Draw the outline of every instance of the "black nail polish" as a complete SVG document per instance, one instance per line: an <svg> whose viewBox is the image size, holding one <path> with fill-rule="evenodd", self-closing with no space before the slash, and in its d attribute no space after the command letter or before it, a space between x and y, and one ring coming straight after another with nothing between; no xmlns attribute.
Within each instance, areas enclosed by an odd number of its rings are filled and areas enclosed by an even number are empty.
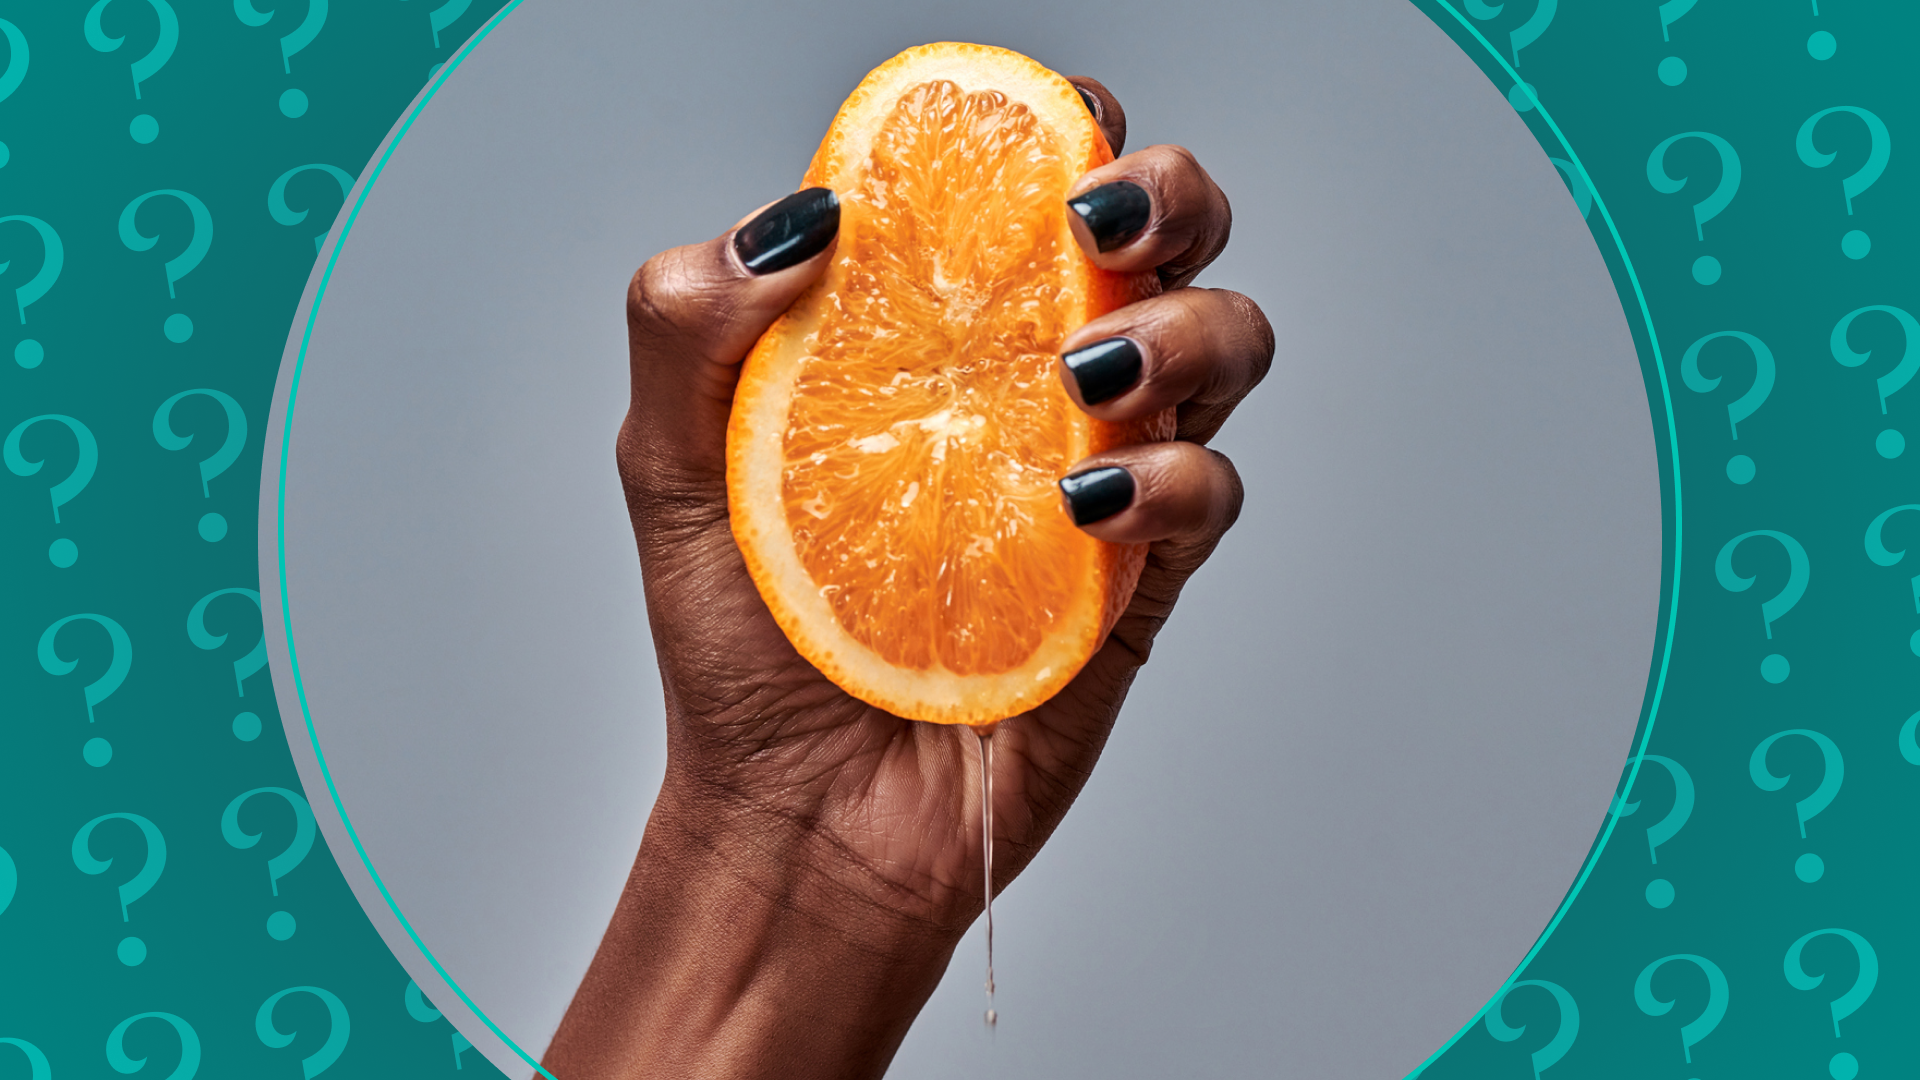
<svg viewBox="0 0 1920 1080"><path fill-rule="evenodd" d="M1058 482L1076 525L1085 526L1108 518L1126 509L1135 497L1135 481L1126 469L1118 467L1099 467L1068 476Z"/></svg>
<svg viewBox="0 0 1920 1080"><path fill-rule="evenodd" d="M1099 103L1095 96L1085 89L1077 86L1075 88L1083 100L1090 114L1098 121L1101 117L1101 111Z"/></svg>
<svg viewBox="0 0 1920 1080"><path fill-rule="evenodd" d="M1067 205L1084 220L1100 252L1109 251L1130 241L1148 224L1152 208L1151 198L1145 190L1130 182L1122 180L1096 187L1069 200Z"/></svg>
<svg viewBox="0 0 1920 1080"><path fill-rule="evenodd" d="M822 187L806 189L781 199L738 230L733 241L736 252L746 268L756 275L770 273L801 263L822 251L836 237L840 215L839 200L832 190Z"/></svg>
<svg viewBox="0 0 1920 1080"><path fill-rule="evenodd" d="M1064 354L1061 359L1074 378L1082 399L1087 405L1097 405L1113 399L1130 389L1139 379L1142 369L1142 354L1137 344L1127 337L1112 337Z"/></svg>

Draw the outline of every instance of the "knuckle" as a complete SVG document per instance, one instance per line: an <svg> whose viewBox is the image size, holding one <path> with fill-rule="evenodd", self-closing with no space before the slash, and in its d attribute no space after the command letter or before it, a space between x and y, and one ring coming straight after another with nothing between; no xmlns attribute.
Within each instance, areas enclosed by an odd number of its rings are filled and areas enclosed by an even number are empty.
<svg viewBox="0 0 1920 1080"><path fill-rule="evenodd" d="M1178 314L1170 320L1177 341L1189 343L1186 348L1196 353L1203 370L1197 377L1191 402L1205 406L1236 403L1263 380L1271 365L1275 346L1273 330L1256 303L1234 291L1186 287L1165 295L1178 298Z"/></svg>
<svg viewBox="0 0 1920 1080"><path fill-rule="evenodd" d="M638 483L642 460L642 452L636 430L637 421L631 412L616 431L614 450L617 470L624 484L630 487Z"/></svg>
<svg viewBox="0 0 1920 1080"><path fill-rule="evenodd" d="M1208 225L1207 245L1210 259L1217 256L1229 244L1232 227L1232 210L1228 197L1202 168L1200 172L1207 192L1205 215Z"/></svg>
<svg viewBox="0 0 1920 1080"><path fill-rule="evenodd" d="M672 339L694 336L726 322L737 306L732 283L703 265L696 248L681 247L665 251L648 260L635 275L628 297L629 323L637 333L648 337Z"/></svg>
<svg viewBox="0 0 1920 1080"><path fill-rule="evenodd" d="M1244 484L1237 469L1229 457L1212 448L1203 448L1211 460L1216 480L1216 497L1213 501L1214 519L1210 533L1216 537L1223 534L1237 522L1243 508L1245 493Z"/></svg>
<svg viewBox="0 0 1920 1080"><path fill-rule="evenodd" d="M1232 209L1230 199L1222 188L1201 168L1201 175L1205 178L1210 197L1215 206L1215 213L1220 220L1223 233L1223 243L1225 233L1230 231L1232 220Z"/></svg>
<svg viewBox="0 0 1920 1080"><path fill-rule="evenodd" d="M1258 304L1244 294L1227 291L1225 297L1235 324L1243 338L1243 346L1251 367L1248 390L1262 381L1270 369L1276 349L1276 337L1272 324Z"/></svg>
<svg viewBox="0 0 1920 1080"><path fill-rule="evenodd" d="M740 283L723 269L714 266L707 253L697 246L670 249L651 258L636 273L629 290L627 308L630 338L635 357L680 352L704 356L714 335L734 324L743 315Z"/></svg>
<svg viewBox="0 0 1920 1080"><path fill-rule="evenodd" d="M614 451L617 471L634 528L641 536L677 538L675 542L696 537L727 520L724 473L690 468L675 462L671 450L649 416L632 409L616 434Z"/></svg>
<svg viewBox="0 0 1920 1080"><path fill-rule="evenodd" d="M1195 154L1185 146L1170 143L1157 145L1144 152L1154 156L1156 163L1165 168L1180 169L1200 169L1199 163Z"/></svg>
<svg viewBox="0 0 1920 1080"><path fill-rule="evenodd" d="M657 254L645 262L634 275L628 292L627 310L630 326L638 333L652 337L668 336L678 331L685 319L683 300L685 277L682 258L677 248Z"/></svg>

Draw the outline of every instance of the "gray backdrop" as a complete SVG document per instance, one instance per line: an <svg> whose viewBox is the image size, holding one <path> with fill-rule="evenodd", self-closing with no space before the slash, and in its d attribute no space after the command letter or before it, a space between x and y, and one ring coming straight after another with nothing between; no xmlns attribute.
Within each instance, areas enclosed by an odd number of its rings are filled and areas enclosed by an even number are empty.
<svg viewBox="0 0 1920 1080"><path fill-rule="evenodd" d="M1562 182L1496 88L1405 0L1212 4L854 2L647 4L609 0L528 0L457 70L398 149L346 245L315 330L292 432L287 504L288 585L299 656L319 741L359 838L422 940L494 1022L536 1057L544 1047L610 915L662 771L661 701L611 445L626 394L621 295L630 271L658 248L710 238L748 210L793 188L838 103L863 73L904 46L946 38L999 44L1108 82L1129 110L1132 148L1177 141L1193 149L1235 202L1234 244L1200 283L1241 289L1264 305L1280 335L1276 367L1219 441L1247 479L1246 515L1190 589L1131 699L1102 766L1058 835L998 908L1000 1027L982 1031L978 928L902 1049L893 1075L916 1077L1396 1076L1410 1070L1467 1020L1528 949L1569 885L1601 821L1639 709L1653 638L1659 574L1659 504L1648 412L1626 328L1600 259ZM308 760L305 771L334 850L404 963L487 1053L516 1076L530 1074L438 984L352 858Z"/></svg>

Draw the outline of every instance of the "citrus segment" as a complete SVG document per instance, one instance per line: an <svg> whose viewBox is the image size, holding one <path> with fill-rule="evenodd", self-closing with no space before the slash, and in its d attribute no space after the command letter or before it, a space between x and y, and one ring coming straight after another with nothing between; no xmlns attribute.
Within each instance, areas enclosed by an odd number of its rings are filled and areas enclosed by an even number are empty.
<svg viewBox="0 0 1920 1080"><path fill-rule="evenodd" d="M799 652L849 693L901 716L938 722L991 723L1030 708L1056 693L1084 665L1129 597L1145 552L1099 542L1072 526L1055 483L1079 459L1106 447L1165 435L1163 423L1126 429L1087 418L1062 389L1054 364L1065 335L1092 317L1153 291L1153 279L1109 274L1090 266L1068 232L1064 197L1075 178L1112 157L1072 84L1014 52L950 43L909 50L868 76L839 113L806 180L840 194L842 223L831 267L758 342L744 366L728 438L730 505L734 532L762 597Z"/></svg>

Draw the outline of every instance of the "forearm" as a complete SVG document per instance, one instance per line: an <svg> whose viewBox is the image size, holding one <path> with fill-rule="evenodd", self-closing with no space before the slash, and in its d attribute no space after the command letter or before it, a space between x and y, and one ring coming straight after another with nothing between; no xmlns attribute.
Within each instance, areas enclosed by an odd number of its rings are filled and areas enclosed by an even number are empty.
<svg viewBox="0 0 1920 1080"><path fill-rule="evenodd" d="M545 1067L561 1080L824 1078L847 1080L881 1076L916 1015L939 982L956 942L949 933L855 901L804 842L774 826L747 835L739 818L720 822L669 783L651 817L638 857L604 940L546 1055Z"/></svg>

